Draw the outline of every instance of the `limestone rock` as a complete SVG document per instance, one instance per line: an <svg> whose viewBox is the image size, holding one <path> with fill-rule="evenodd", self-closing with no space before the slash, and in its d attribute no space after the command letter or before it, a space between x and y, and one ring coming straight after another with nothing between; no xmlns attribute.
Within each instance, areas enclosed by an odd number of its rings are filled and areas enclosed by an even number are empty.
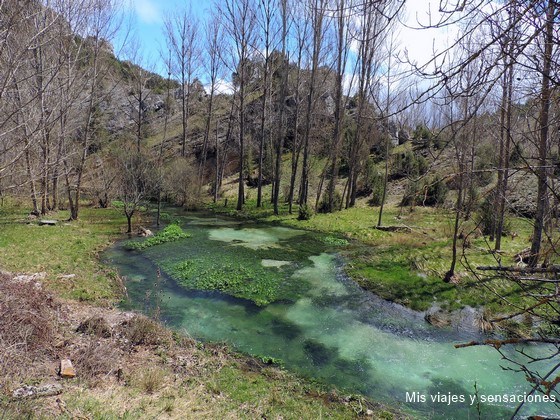
<svg viewBox="0 0 560 420"><path fill-rule="evenodd" d="M27 274L20 274L16 276L13 277L13 281L16 282L20 282L24 283L31 282L35 282L44 280L46 278L47 274L46 272L37 272L39 273Z"/></svg>
<svg viewBox="0 0 560 420"><path fill-rule="evenodd" d="M62 392L62 387L60 384L52 383L35 386L26 386L17 389L13 391L13 398L26 398L41 397L57 395Z"/></svg>
<svg viewBox="0 0 560 420"><path fill-rule="evenodd" d="M60 364L59 375L64 378L72 378L76 376L76 372L74 367L69 359L61 359Z"/></svg>
<svg viewBox="0 0 560 420"><path fill-rule="evenodd" d="M142 237L146 237L153 236L153 235L152 231L143 227L139 227L138 232L138 236Z"/></svg>

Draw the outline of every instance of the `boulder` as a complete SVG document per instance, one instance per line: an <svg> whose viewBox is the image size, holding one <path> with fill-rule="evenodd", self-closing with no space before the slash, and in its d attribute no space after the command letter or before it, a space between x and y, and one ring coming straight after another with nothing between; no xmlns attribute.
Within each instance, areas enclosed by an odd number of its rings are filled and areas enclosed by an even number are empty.
<svg viewBox="0 0 560 420"><path fill-rule="evenodd" d="M60 364L59 375L64 378L72 378L76 376L76 372L74 367L69 359L61 359Z"/></svg>
<svg viewBox="0 0 560 420"><path fill-rule="evenodd" d="M146 237L153 236L153 235L152 231L143 227L139 227L138 232L138 236L142 237Z"/></svg>

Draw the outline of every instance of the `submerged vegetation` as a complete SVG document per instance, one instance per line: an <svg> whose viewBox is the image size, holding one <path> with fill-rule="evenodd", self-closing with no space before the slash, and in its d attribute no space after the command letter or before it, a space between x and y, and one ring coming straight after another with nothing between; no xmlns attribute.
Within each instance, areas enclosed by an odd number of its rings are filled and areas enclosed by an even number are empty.
<svg viewBox="0 0 560 420"><path fill-rule="evenodd" d="M280 286L283 275L278 273L278 269L248 266L237 262L217 265L215 258L207 259L196 258L178 264L170 268L170 274L179 280L180 284L189 289L208 290L218 290L236 297L248 299L260 306L266 305L278 299Z"/></svg>

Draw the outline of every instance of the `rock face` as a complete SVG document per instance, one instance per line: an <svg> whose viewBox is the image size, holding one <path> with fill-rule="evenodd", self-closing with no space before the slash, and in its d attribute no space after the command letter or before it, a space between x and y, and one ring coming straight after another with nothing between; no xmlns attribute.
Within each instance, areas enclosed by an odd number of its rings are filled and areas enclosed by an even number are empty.
<svg viewBox="0 0 560 420"><path fill-rule="evenodd" d="M152 231L143 227L139 227L138 234L138 236L142 237L146 237L153 236L153 235Z"/></svg>
<svg viewBox="0 0 560 420"><path fill-rule="evenodd" d="M60 364L59 375L64 378L72 378L76 376L76 372L74 367L69 359L61 359Z"/></svg>
<svg viewBox="0 0 560 420"><path fill-rule="evenodd" d="M62 386L59 384L53 383L51 384L47 384L36 386L25 386L21 388L16 389L13 393L13 398L24 398L43 397L48 396L59 395L62 391Z"/></svg>

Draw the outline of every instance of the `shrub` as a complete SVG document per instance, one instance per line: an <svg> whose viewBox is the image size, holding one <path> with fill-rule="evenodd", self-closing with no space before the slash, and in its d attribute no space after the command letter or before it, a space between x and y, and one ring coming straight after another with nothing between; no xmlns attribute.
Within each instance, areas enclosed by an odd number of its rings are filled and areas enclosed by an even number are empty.
<svg viewBox="0 0 560 420"><path fill-rule="evenodd" d="M107 322L103 317L99 316L94 316L89 318L84 321L78 326L77 331L78 332L91 335L94 335L98 337L109 338L112 333L111 328Z"/></svg>
<svg viewBox="0 0 560 420"><path fill-rule="evenodd" d="M123 324L122 324L124 336L129 340L132 345L168 345L172 343L173 339L171 333L158 323L151 319L141 315L136 315L131 319Z"/></svg>
<svg viewBox="0 0 560 420"><path fill-rule="evenodd" d="M72 355L73 362L80 377L93 378L97 376L110 374L119 366L119 352L113 344L107 342L91 339L86 346L78 348Z"/></svg>
<svg viewBox="0 0 560 420"><path fill-rule="evenodd" d="M428 178L430 179L424 179L420 181L410 181L407 186L405 193L401 201L401 206L417 205L428 206L436 206L444 204L448 189L446 185L441 179Z"/></svg>
<svg viewBox="0 0 560 420"><path fill-rule="evenodd" d="M324 195L317 209L317 213L328 213L332 212L337 211L341 208L342 201L342 197L338 191L334 191L333 204L332 208L330 207L329 202L329 198L327 194ZM307 220L309 219L304 219Z"/></svg>
<svg viewBox="0 0 560 420"><path fill-rule="evenodd" d="M479 208L478 217L478 221L483 234L486 235L491 235L495 234L497 228L498 220L498 216L496 212L496 207L493 199L495 194L490 194L482 203ZM511 225L509 221L505 219L503 224L502 231L502 235L508 235L511 230Z"/></svg>
<svg viewBox="0 0 560 420"><path fill-rule="evenodd" d="M36 363L55 353L54 339L57 328L57 312L60 306L55 304L50 296L32 281L12 281L11 276L0 274L0 394L11 386L11 382L15 380L19 382L25 380L28 376L35 377L39 376Z"/></svg>
<svg viewBox="0 0 560 420"><path fill-rule="evenodd" d="M145 392L151 394L157 391L163 387L165 379L165 373L162 369L155 367L150 367L150 368L143 370L139 373L133 378L133 383L139 388Z"/></svg>
<svg viewBox="0 0 560 420"><path fill-rule="evenodd" d="M362 182L358 189L357 194L358 197L363 197L371 195L369 202L370 205L377 206L381 204L383 189L384 176L377 170L374 160L370 158L367 162Z"/></svg>
<svg viewBox="0 0 560 420"><path fill-rule="evenodd" d="M407 151L407 152L396 155L396 157L391 175L395 179L406 177L417 177L426 173L429 166L427 160L421 155L416 155L411 151Z"/></svg>
<svg viewBox="0 0 560 420"><path fill-rule="evenodd" d="M513 149L510 155L510 164L515 165L523 162L523 150L521 146L520 142L515 142L514 145Z"/></svg>
<svg viewBox="0 0 560 420"><path fill-rule="evenodd" d="M313 214L313 213L310 207L306 204L304 205L300 205L298 213L298 220L310 220Z"/></svg>

